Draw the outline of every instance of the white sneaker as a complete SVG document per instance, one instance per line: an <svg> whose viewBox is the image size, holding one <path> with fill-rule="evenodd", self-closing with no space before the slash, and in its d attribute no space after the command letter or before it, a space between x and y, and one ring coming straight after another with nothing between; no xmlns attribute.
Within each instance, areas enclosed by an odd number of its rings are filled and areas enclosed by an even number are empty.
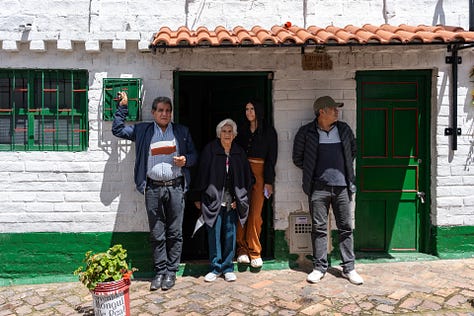
<svg viewBox="0 0 474 316"><path fill-rule="evenodd" d="M307 279L308 282L312 283L316 283L319 282L324 276L326 274L318 270L313 270L312 272L308 274Z"/></svg>
<svg viewBox="0 0 474 316"><path fill-rule="evenodd" d="M354 270L351 271L347 273L341 272L343 273L341 273L343 277L348 279L351 283L358 285L360 285L364 283L364 281L362 277Z"/></svg>
<svg viewBox="0 0 474 316"><path fill-rule="evenodd" d="M244 254L239 256L238 255L237 262L239 263L248 264L250 263L250 259L249 259L248 255Z"/></svg>
<svg viewBox="0 0 474 316"><path fill-rule="evenodd" d="M260 258L255 258L257 259L252 259L250 263L251 267L255 268L259 268L263 266L263 260Z"/></svg>
<svg viewBox="0 0 474 316"><path fill-rule="evenodd" d="M218 274L212 273L214 272L210 272L204 277L204 281L207 282L213 282L221 275L220 273Z"/></svg>
<svg viewBox="0 0 474 316"><path fill-rule="evenodd" d="M228 273L224 273L224 277L225 281L230 282L236 281L237 277L236 277L235 273L231 272L226 272Z"/></svg>

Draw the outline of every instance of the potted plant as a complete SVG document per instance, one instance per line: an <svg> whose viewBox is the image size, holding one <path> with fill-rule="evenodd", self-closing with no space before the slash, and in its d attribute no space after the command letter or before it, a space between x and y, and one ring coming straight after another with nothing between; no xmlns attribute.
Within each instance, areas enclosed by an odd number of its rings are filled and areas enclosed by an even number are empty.
<svg viewBox="0 0 474 316"><path fill-rule="evenodd" d="M86 252L83 261L86 266L79 266L73 273L79 276L79 280L90 290L93 296L93 306L95 315L130 315L129 293L130 279L133 272L138 270L135 268L130 268L126 262L127 252L120 244L116 244L108 249L106 252L94 253L91 251Z"/></svg>

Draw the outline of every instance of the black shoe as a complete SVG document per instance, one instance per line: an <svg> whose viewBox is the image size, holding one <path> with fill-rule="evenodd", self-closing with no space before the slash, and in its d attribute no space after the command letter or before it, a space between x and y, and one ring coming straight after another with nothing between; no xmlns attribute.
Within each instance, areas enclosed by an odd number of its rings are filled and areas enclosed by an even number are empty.
<svg viewBox="0 0 474 316"><path fill-rule="evenodd" d="M161 285L162 290L168 290L172 288L175 284L176 276L175 274L167 274L164 278Z"/></svg>
<svg viewBox="0 0 474 316"><path fill-rule="evenodd" d="M150 291L154 291L161 287L163 282L164 276L163 274L158 274L152 279L150 287Z"/></svg>

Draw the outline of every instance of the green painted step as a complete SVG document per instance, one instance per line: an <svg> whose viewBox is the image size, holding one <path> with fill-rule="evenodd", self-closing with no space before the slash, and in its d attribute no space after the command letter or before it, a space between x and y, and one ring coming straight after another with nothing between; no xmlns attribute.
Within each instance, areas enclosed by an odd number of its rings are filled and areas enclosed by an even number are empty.
<svg viewBox="0 0 474 316"><path fill-rule="evenodd" d="M148 278L152 276L151 265L151 253L148 240L149 236L148 232L136 232L120 233L109 232L105 233L6 233L0 234L0 286L15 284L31 284L74 281L78 279L72 272L81 264L84 257L84 253L90 250L94 252L101 252L118 243L122 244L128 252L129 264L140 270L133 275L137 278ZM469 258L474 257L474 226L464 226L462 227L437 227L432 230L434 241L431 254L415 253L356 253L357 263L369 263L426 260ZM275 231L274 248L274 257L264 258L264 270L281 269L299 269L306 270L311 267L309 256L304 257L294 254L290 254L285 231ZM188 261L181 264L179 275L203 275L208 272L208 262L204 261ZM333 242L334 250L330 257L331 265L335 266L339 264L337 245Z"/></svg>

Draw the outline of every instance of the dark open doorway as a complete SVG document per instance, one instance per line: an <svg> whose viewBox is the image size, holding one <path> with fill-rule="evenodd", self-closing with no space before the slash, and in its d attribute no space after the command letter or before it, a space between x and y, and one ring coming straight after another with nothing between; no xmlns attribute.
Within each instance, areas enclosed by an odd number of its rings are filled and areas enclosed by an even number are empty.
<svg viewBox="0 0 474 316"><path fill-rule="evenodd" d="M273 116L271 94L273 72L185 72L175 71L174 76L174 101L175 105L174 114L174 120L189 127L195 144L199 153L203 146L216 137L215 128L220 121L226 118L232 118L239 126L245 119L245 105L249 99L256 98L262 101L265 106L265 117L273 124ZM184 239L182 261L208 259L208 249L206 232L205 228L200 229L195 236L191 238L195 222L199 216L199 212L191 201L187 199L183 225L183 234ZM272 198L264 203L263 222L261 240L263 248L262 257L267 258L273 258L274 248L274 239ZM195 168L192 172L192 177L196 172Z"/></svg>

